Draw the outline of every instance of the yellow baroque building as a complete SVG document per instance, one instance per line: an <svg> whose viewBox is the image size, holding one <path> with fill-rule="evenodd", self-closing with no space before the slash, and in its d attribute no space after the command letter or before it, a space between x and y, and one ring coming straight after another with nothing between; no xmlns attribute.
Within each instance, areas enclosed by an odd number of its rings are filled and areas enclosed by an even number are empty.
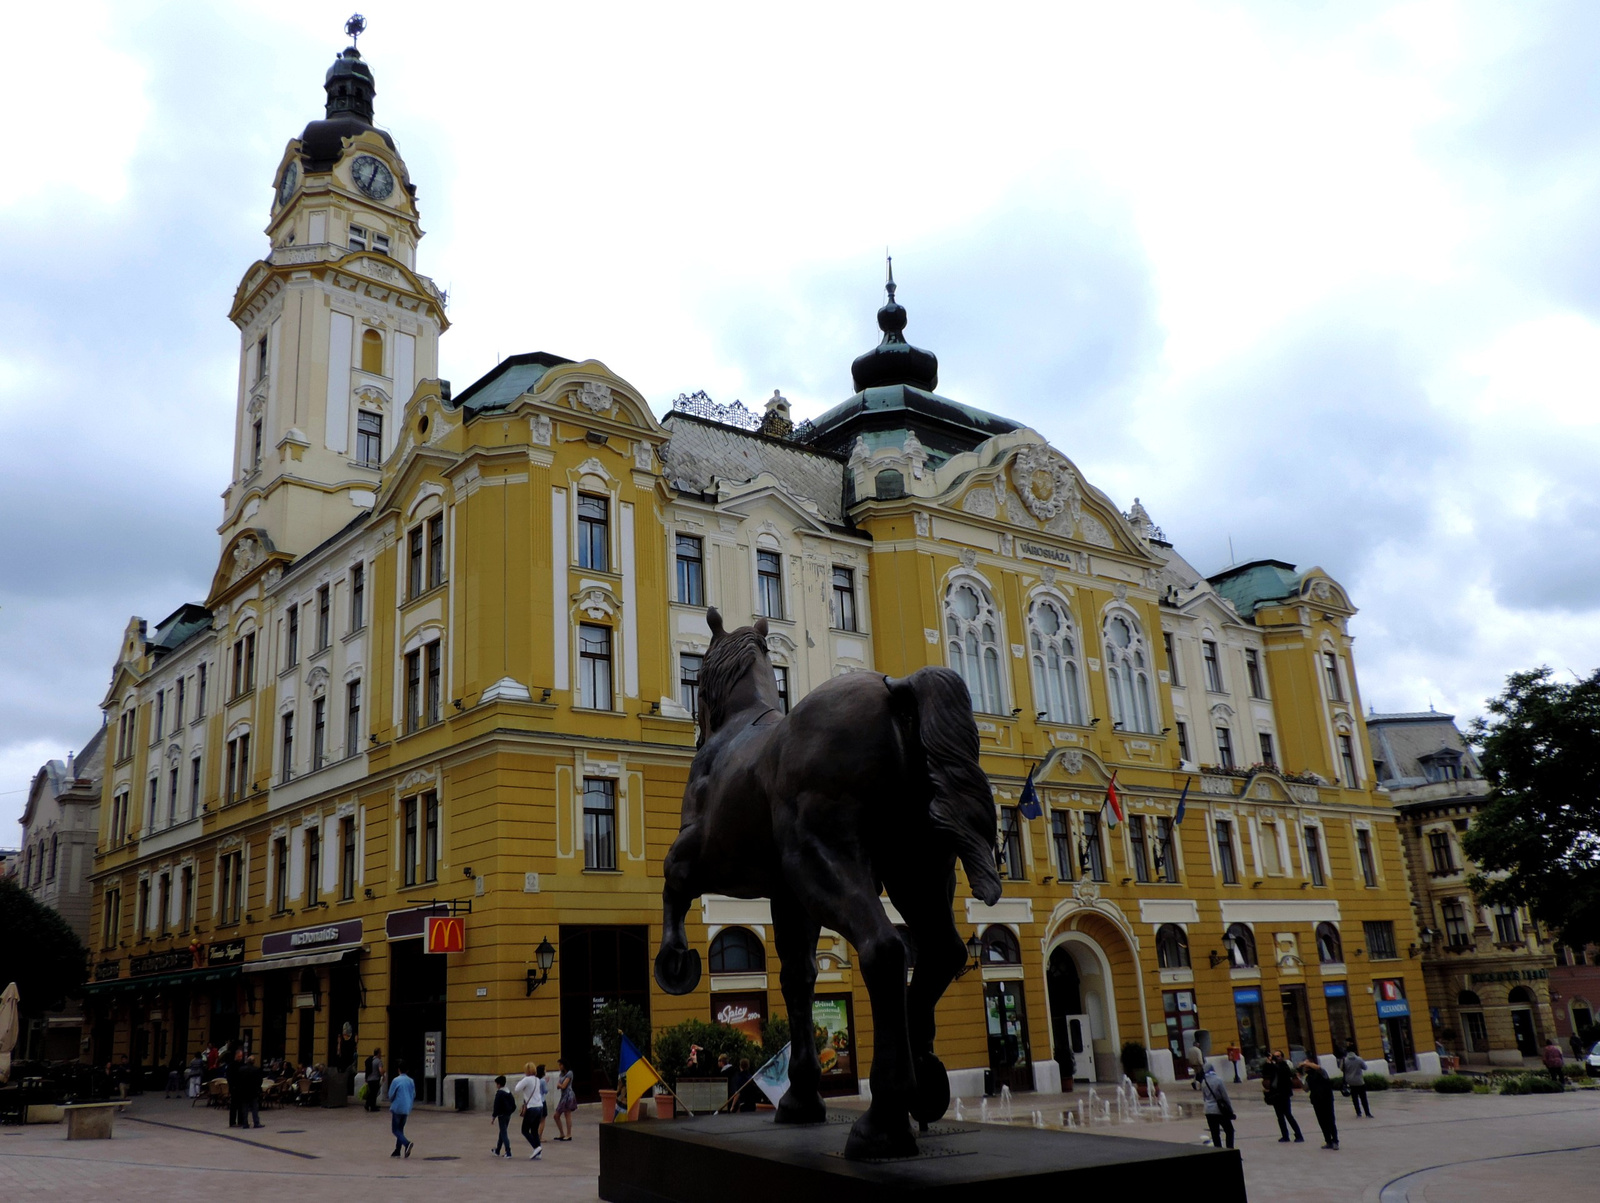
<svg viewBox="0 0 1600 1203"><path fill-rule="evenodd" d="M690 918L709 970L697 992L673 998L655 988L649 964L660 933L661 861L677 830L710 604L738 623L763 614L786 706L832 674L950 664L968 680L997 807L1005 896L992 908L958 895L958 921L982 953L941 1003L939 1048L962 1093L1115 1078L1124 1044L1142 1044L1158 1077L1186 1076L1188 1048L1240 1049L1247 1067L1272 1046L1322 1055L1353 1039L1368 1059L1408 1063L1424 998L1394 810L1376 796L1347 627L1355 607L1326 573L1263 560L1205 579L1177 554L1137 503L1125 514L1033 430L937 395L937 360L904 340L906 314L889 286L880 345L855 361L852 397L797 429L777 394L761 416L684 398L663 418L599 361L517 354L459 393L436 375L445 299L416 268L416 191L391 137L372 126L375 81L353 46L327 73L327 114L289 143L275 177L268 256L247 270L230 315L242 334L235 451L211 593L155 625L129 623L106 700L107 764L95 875L92 1053L154 1068L226 1040L302 1062L344 1063L379 1046L418 1072L426 1099L449 1102L529 1059L573 1065L584 1094L596 1090L591 1017L604 1001L633 1002L657 1029L691 1017L758 1026L779 999L765 900L706 897ZM823 933L815 1022L831 1032L830 1089L853 1091L870 1071L871 1017L847 944ZM1044 810L1033 820L1018 811L1030 769ZM1104 801L1113 776L1126 814L1113 826Z"/></svg>

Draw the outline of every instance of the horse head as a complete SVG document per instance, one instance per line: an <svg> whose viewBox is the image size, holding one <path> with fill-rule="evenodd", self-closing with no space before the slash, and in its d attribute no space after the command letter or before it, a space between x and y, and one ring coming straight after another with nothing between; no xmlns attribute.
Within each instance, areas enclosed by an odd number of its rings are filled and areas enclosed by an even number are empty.
<svg viewBox="0 0 1600 1203"><path fill-rule="evenodd" d="M733 717L750 710L779 710L780 700L767 648L768 623L765 617L758 617L751 626L727 630L719 612L713 607L707 610L707 620L712 636L700 670L700 723L703 736L708 736Z"/></svg>

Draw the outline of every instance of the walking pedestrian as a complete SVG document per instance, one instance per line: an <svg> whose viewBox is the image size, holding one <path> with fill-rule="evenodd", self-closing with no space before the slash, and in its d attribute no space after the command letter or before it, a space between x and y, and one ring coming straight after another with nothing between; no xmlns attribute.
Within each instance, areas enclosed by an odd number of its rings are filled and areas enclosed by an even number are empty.
<svg viewBox="0 0 1600 1203"><path fill-rule="evenodd" d="M527 1062L524 1075L516 1084L513 1092L521 1102L521 1133L528 1141L532 1149L530 1160L542 1159L542 1149L540 1129L544 1115L545 1085L542 1075L537 1073L534 1062Z"/></svg>
<svg viewBox="0 0 1600 1203"><path fill-rule="evenodd" d="M375 1047L372 1054L365 1063L364 1074L366 1084L365 1109L370 1112L376 1112L382 1091L383 1065L380 1048Z"/></svg>
<svg viewBox="0 0 1600 1203"><path fill-rule="evenodd" d="M1241 1048L1235 1044L1227 1048L1227 1055L1232 1065L1233 1079L1234 1084L1241 1084L1240 1067L1243 1057Z"/></svg>
<svg viewBox="0 0 1600 1203"><path fill-rule="evenodd" d="M502 1073L494 1079L497 1089L493 1101L490 1121L498 1123L498 1134L492 1153L497 1158L504 1150L504 1156L509 1160L512 1156L511 1145L508 1134L509 1120L516 1110L515 1100L511 1092L506 1089L506 1077Z"/></svg>
<svg viewBox="0 0 1600 1203"><path fill-rule="evenodd" d="M239 1123L241 1127L250 1127L252 1119L254 1128L259 1129L265 1126L260 1122L259 1107L262 1090L263 1074L254 1056L246 1056L236 1074L236 1081L239 1094Z"/></svg>
<svg viewBox="0 0 1600 1203"><path fill-rule="evenodd" d="M1366 1063L1358 1054L1356 1047L1353 1043L1347 1048L1341 1064L1345 1083L1358 1118L1365 1112L1366 1117L1372 1117L1367 1087L1365 1083Z"/></svg>
<svg viewBox="0 0 1600 1203"><path fill-rule="evenodd" d="M1212 1147L1234 1149L1234 1118L1236 1114L1224 1082L1214 1065L1207 1063L1202 1077L1192 1085L1202 1092L1205 1119L1210 1130Z"/></svg>
<svg viewBox="0 0 1600 1203"><path fill-rule="evenodd" d="M1308 1057L1301 1068L1309 1099L1324 1137L1323 1148L1335 1150L1339 1149L1339 1140L1334 1111L1334 1086L1327 1072L1315 1061Z"/></svg>
<svg viewBox="0 0 1600 1203"><path fill-rule="evenodd" d="M577 1107L573 1082L573 1074L564 1061L558 1059L557 1100L554 1113L558 1135L556 1141L572 1141L572 1119Z"/></svg>
<svg viewBox="0 0 1600 1203"><path fill-rule="evenodd" d="M1302 1132L1292 1112L1292 1097L1296 1074L1282 1051L1278 1050L1273 1052L1271 1059L1263 1068L1263 1086L1265 1100L1273 1107L1281 1134L1280 1143L1288 1143L1291 1139L1289 1132L1293 1129L1293 1142L1304 1142Z"/></svg>
<svg viewBox="0 0 1600 1203"><path fill-rule="evenodd" d="M229 1111L229 1128L245 1126L241 1101L241 1085L238 1079L244 1062L242 1049L234 1049L226 1063L224 1074L228 1089Z"/></svg>
<svg viewBox="0 0 1600 1203"><path fill-rule="evenodd" d="M391 1157L410 1157L415 1144L405 1136L406 1121L413 1108L415 1097L415 1084L405 1071L405 1062L398 1059L395 1063L395 1072L388 1086L389 1109L391 1114L391 1127L396 1143Z"/></svg>
<svg viewBox="0 0 1600 1203"><path fill-rule="evenodd" d="M1548 1038L1543 1050L1543 1063L1551 1075L1557 1086L1557 1090L1564 1091L1564 1056L1553 1035Z"/></svg>
<svg viewBox="0 0 1600 1203"><path fill-rule="evenodd" d="M205 1060L202 1052L198 1052L189 1064L186 1072L187 1078L187 1097L192 1100L198 1098L205 1069Z"/></svg>

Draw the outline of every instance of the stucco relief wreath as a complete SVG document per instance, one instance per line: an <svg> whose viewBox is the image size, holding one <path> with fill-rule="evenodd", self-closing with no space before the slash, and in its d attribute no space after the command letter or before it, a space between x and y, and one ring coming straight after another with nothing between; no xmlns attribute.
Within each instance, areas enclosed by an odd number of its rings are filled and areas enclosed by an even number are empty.
<svg viewBox="0 0 1600 1203"><path fill-rule="evenodd" d="M1019 450L1011 466L1011 481L1028 512L1041 522L1049 522L1066 510L1076 517L1081 505L1075 480L1065 464L1042 445L1029 445Z"/></svg>

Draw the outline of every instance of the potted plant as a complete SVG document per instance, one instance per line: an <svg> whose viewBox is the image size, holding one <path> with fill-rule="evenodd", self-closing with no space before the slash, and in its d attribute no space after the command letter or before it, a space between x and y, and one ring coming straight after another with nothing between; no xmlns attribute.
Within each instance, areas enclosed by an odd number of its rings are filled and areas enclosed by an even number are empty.
<svg viewBox="0 0 1600 1203"><path fill-rule="evenodd" d="M650 1047L650 1029L648 1019L642 1009L630 1003L612 1000L596 1010L593 1015L591 1030L594 1046L594 1063L599 1080L614 1084L612 1089L600 1088L601 1123L610 1123L614 1117L618 1092L616 1086L623 1033L642 1052L648 1054ZM630 1109L639 1100L629 1100Z"/></svg>
<svg viewBox="0 0 1600 1203"><path fill-rule="evenodd" d="M1121 1051L1120 1058L1124 1073L1133 1083L1140 1097L1148 1097L1148 1082L1154 1079L1148 1070L1148 1055L1144 1045L1137 1041L1129 1041L1124 1044Z"/></svg>

